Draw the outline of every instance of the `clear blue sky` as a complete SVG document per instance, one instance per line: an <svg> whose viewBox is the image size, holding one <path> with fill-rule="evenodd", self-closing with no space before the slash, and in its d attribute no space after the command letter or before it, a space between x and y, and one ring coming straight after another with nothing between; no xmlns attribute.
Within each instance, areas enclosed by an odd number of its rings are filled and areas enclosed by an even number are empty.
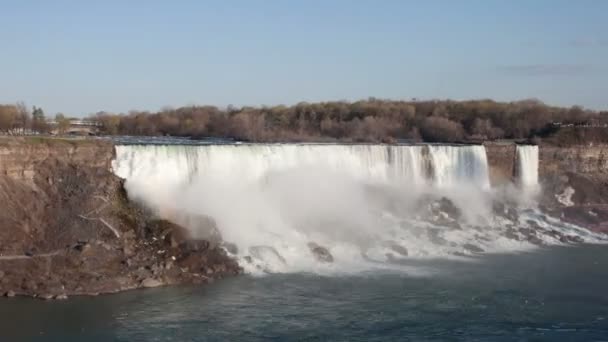
<svg viewBox="0 0 608 342"><path fill-rule="evenodd" d="M470 0L452 1L360 0L138 1L0 0L0 103L20 101L43 107L47 113L63 112L70 115L83 115L101 110L123 112L133 109L156 110L162 107L195 104L233 105L293 104L301 101L354 100L371 96L396 99L423 98L488 98L510 100L535 97L551 104L566 105L578 104L594 109L608 109L608 0Z"/></svg>

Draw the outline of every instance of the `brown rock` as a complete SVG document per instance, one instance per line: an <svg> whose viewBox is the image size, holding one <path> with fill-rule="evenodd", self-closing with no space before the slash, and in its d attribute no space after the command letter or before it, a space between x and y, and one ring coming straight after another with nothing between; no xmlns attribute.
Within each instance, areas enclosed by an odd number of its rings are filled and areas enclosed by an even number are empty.
<svg viewBox="0 0 608 342"><path fill-rule="evenodd" d="M162 286L163 284L162 282L156 279L152 278L146 278L141 282L141 286L147 288L152 288Z"/></svg>

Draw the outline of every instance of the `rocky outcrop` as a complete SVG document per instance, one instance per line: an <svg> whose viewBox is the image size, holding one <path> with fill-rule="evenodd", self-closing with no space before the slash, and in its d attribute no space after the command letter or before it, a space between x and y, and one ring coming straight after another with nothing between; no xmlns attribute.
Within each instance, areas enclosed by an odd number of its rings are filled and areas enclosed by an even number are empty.
<svg viewBox="0 0 608 342"><path fill-rule="evenodd" d="M562 147L541 145L539 152L539 174L543 190L541 202L555 215L559 215L563 220L583 226L596 231L608 232L608 145L586 145Z"/></svg>
<svg viewBox="0 0 608 342"><path fill-rule="evenodd" d="M484 145L486 152L488 162L490 182L491 182L492 186L498 186L513 182L515 173L516 151L516 145L512 143L485 143Z"/></svg>
<svg viewBox="0 0 608 342"><path fill-rule="evenodd" d="M541 177L550 176L555 173L559 174L568 172L589 175L601 175L608 176L608 145L560 147L541 145L539 151L539 173Z"/></svg>
<svg viewBox="0 0 608 342"><path fill-rule="evenodd" d="M67 296L106 293L137 288L183 283L203 283L240 273L239 265L225 254L223 249L204 240L192 240L185 229L168 221L156 220L142 208L128 201L122 181L111 172L110 164L114 157L114 147L110 142L90 139L70 140L31 138L1 138L0 143L0 201L4 204L0 214L0 294L26 295L44 298L63 298Z"/></svg>
<svg viewBox="0 0 608 342"><path fill-rule="evenodd" d="M539 200L545 211L566 221L586 227L596 231L608 232L608 176L608 145L596 145L592 144L580 145L569 145L565 147L561 147L554 144L540 144L539 149L539 179L542 191ZM494 186L516 181L516 145L512 143L494 143L484 143L487 153L491 182Z"/></svg>

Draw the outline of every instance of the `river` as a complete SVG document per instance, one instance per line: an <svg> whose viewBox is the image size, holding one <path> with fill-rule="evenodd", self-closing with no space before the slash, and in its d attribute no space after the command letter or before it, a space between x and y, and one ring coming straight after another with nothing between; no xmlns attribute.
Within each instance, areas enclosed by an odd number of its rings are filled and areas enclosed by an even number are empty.
<svg viewBox="0 0 608 342"><path fill-rule="evenodd" d="M546 247L523 253L495 254L459 260L408 261L407 272L383 271L369 271L358 274L326 276L304 273L277 274L262 276L243 276L200 287L175 287L132 291L109 296L73 298L63 301L43 301L19 298L3 299L0 305L0 335L3 341L284 341L371 341L414 340L435 341L446 340L481 341L563 340L574 341L607 340L608 334L608 247L595 245L583 245L575 247Z"/></svg>

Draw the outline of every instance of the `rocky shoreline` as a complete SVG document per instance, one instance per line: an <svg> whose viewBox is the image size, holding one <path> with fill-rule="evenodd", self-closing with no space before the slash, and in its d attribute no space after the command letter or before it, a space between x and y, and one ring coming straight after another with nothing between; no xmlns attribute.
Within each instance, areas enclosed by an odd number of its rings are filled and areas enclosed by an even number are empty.
<svg viewBox="0 0 608 342"><path fill-rule="evenodd" d="M28 296L44 299L63 299L73 295L94 295L143 288L177 284L201 284L242 273L242 269L221 247L208 241L190 239L186 229L170 222L156 219L142 208L128 200L121 180L111 172L110 164L114 156L114 148L110 142L95 140L46 140L22 138L0 139L0 199L6 205L0 216L0 296Z"/></svg>

